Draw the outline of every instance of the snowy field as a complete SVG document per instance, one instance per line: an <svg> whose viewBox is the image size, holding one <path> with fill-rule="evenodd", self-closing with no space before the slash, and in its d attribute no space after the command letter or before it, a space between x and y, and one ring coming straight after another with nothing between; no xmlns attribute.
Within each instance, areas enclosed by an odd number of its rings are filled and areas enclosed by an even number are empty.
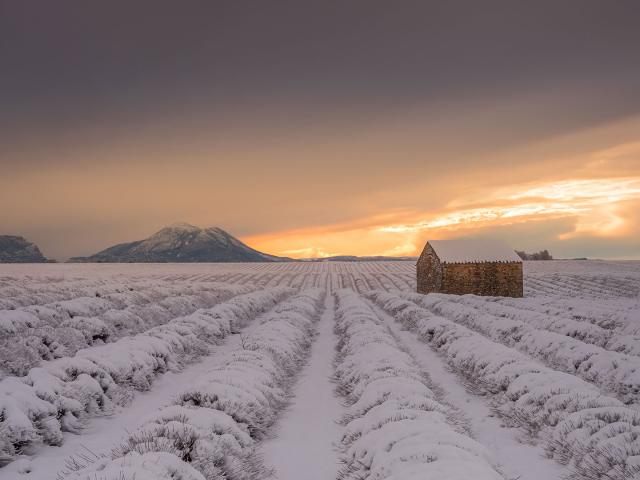
<svg viewBox="0 0 640 480"><path fill-rule="evenodd" d="M0 480L151 480L254 479L297 480L608 479L640 478L640 262L556 261L525 263L525 299L415 294L415 265L411 262L226 264L58 264L0 266Z"/></svg>

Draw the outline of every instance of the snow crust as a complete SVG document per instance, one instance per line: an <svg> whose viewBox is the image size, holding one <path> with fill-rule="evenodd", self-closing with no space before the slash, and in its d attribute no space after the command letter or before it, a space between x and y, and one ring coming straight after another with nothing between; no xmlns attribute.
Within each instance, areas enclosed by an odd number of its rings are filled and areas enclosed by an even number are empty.
<svg viewBox="0 0 640 480"><path fill-rule="evenodd" d="M343 412L342 401L334 391L333 375L334 371L333 354L336 338L334 332L334 295L326 295L323 312L317 326L317 335L311 348L308 359L291 393L289 403L276 422L270 429L267 438L261 442L260 452L263 456L266 465L273 468L273 477L279 480L323 480L337 478L338 469L335 446L340 436L342 428L337 422Z"/></svg>
<svg viewBox="0 0 640 480"><path fill-rule="evenodd" d="M104 480L207 480L204 476L189 464L182 461L176 456L168 452L159 451L141 454L134 452L113 460L105 458L97 459L91 470L75 475L79 479L94 480L98 478Z"/></svg>
<svg viewBox="0 0 640 480"><path fill-rule="evenodd" d="M33 305L13 310L0 310L0 378L7 375L25 375L32 367L53 359L72 356L79 350L91 346L114 342L120 338L139 333L165 323L174 318L192 313L199 309L211 307L236 295L250 292L254 289L250 287L212 283L207 283L196 288L186 289L181 295L177 288L151 287L142 286L139 290L127 290L102 296L80 297L39 305Z"/></svg>
<svg viewBox="0 0 640 480"><path fill-rule="evenodd" d="M511 348L498 344L463 326L419 307L415 303L385 292L371 292L370 298L410 329L416 331L421 338L439 350L451 368L462 375L477 388L492 396L498 405L497 411L506 419L524 428L544 442L547 454L561 462L570 464L577 478L586 479L606 478L616 480L640 477L640 465L635 461L640 452L640 411L626 406L620 401L604 394L595 386L575 376L550 369Z"/></svg>
<svg viewBox="0 0 640 480"><path fill-rule="evenodd" d="M441 262L446 263L467 263L490 262L522 262L519 256L503 241L487 239L454 239L450 240L431 240L427 243L433 248Z"/></svg>
<svg viewBox="0 0 640 480"><path fill-rule="evenodd" d="M86 473L92 478L165 478L241 478L242 473L259 479L270 467L260 461L261 444L273 436L276 417L300 434L305 414L344 434L334 454L327 432L312 429L278 454L279 479L304 478L304 466L315 469L318 461L330 464L316 478L333 478L337 458L344 478L423 478L427 471L437 478L477 478L469 473L477 463L485 474L534 479L537 466L545 479L587 480L640 478L637 360L640 356L640 262L555 261L525 263L525 295L523 299L415 294L415 266L413 262L250 264L75 265L61 264L3 266L0 275L0 439L0 480L49 480L71 454L79 463L67 475ZM262 325L276 309L293 308L292 323L314 324L321 306L305 301L292 308L285 299L306 288L348 289L338 311L338 353L336 360L342 381L335 384L345 404L340 426L332 421L337 416L318 406L331 390L328 380L317 382L305 373L307 394L293 396L290 387L307 357L316 326L298 336L281 324L266 332ZM306 368L324 375L334 372L333 335L326 335L334 317L332 293L321 326L323 345ZM90 445L97 455L76 457L82 445ZM347 452L370 463L365 466L350 461ZM434 432L447 442L431 448ZM308 396L318 390L326 391L311 402ZM299 467L282 469L283 461ZM255 351L246 350L255 339ZM537 458L542 450L549 459Z"/></svg>
<svg viewBox="0 0 640 480"><path fill-rule="evenodd" d="M136 390L147 390L156 376L168 370L176 370L186 363L207 352L209 347L292 293L290 289L280 287L245 294L209 309L202 309L183 317L176 318L164 325L154 327L146 332L111 343L81 350L73 357L60 358L30 370L25 377L7 377L0 382L0 456L5 462L36 444L58 445L62 440L61 431L79 431L84 417L112 412L114 404L126 404Z"/></svg>
<svg viewBox="0 0 640 480"><path fill-rule="evenodd" d="M110 455L104 454L85 465L79 465L64 478L77 480L92 479L106 471L122 472L118 480L137 480L141 478L177 478L170 475L192 475L183 478L204 479L250 480L264 475L264 467L256 453L256 442L262 438L280 410L285 406L292 378L301 367L312 341L314 328L324 291L316 289L303 292L277 306L259 320L260 324L242 343L240 347L227 355L216 368L194 385L180 393L173 404L149 415L140 427L129 435L125 442ZM145 457L153 459L160 455L164 462L142 462L138 459Z"/></svg>
<svg viewBox="0 0 640 480"><path fill-rule="evenodd" d="M448 408L437 401L434 394L426 384L414 360L400 349L393 337L359 295L350 290L341 290L336 293L338 309L336 330L341 337L338 349L336 374L339 390L346 398L349 406L343 420L346 426L342 441L344 466L339 474L342 479L422 479L426 478L495 480L504 478L497 470L495 461L488 450L456 428L447 418Z"/></svg>
<svg viewBox="0 0 640 480"><path fill-rule="evenodd" d="M546 317L534 314L527 315L506 307L488 308L489 310L525 320L522 321L480 313L477 309L467 306L484 302L476 297L466 297L461 303L448 300L446 296L433 295L403 294L402 296L413 301L435 313L444 316L483 334L493 340L521 351L555 369L578 376L600 387L627 404L640 405L640 357L607 350L599 345L608 345L609 334L603 329L591 324Z"/></svg>

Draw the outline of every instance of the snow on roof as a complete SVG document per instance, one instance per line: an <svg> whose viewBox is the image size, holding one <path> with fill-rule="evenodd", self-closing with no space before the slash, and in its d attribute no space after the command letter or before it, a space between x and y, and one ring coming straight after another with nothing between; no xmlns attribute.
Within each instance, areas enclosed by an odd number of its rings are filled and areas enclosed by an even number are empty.
<svg viewBox="0 0 640 480"><path fill-rule="evenodd" d="M428 243L436 253L441 262L446 263L469 263L492 262L521 262L520 257L504 242L498 240L482 239L454 239L452 240L430 240Z"/></svg>

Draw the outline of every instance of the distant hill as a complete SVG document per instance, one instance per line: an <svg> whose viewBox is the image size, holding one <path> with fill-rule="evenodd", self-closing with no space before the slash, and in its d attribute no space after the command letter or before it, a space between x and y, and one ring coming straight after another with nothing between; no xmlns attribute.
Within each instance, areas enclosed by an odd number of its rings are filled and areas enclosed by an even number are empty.
<svg viewBox="0 0 640 480"><path fill-rule="evenodd" d="M412 256L395 257L385 256L365 256L343 255L336 256L332 256L328 257L304 259L303 261L316 262L327 262L325 261L334 262L340 261L343 262L360 262L383 261L416 261L418 257Z"/></svg>
<svg viewBox="0 0 640 480"><path fill-rule="evenodd" d="M27 240L22 236L0 235L0 263L40 263L51 262L43 256L37 245Z"/></svg>
<svg viewBox="0 0 640 480"><path fill-rule="evenodd" d="M266 254L251 248L225 231L217 227L201 228L183 223L179 223L164 228L146 239L115 245L88 257L73 257L68 261L73 262L137 263L159 262L270 262L289 261L290 259Z"/></svg>

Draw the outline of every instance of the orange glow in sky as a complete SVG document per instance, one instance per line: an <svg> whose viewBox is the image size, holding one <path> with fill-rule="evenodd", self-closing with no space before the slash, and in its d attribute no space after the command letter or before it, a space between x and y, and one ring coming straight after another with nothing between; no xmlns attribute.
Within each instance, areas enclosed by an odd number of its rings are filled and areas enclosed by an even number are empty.
<svg viewBox="0 0 640 480"><path fill-rule="evenodd" d="M147 137L142 133L105 146L91 144L55 149L14 151L15 165L0 177L0 204L15 206L0 210L0 224L6 234L21 234L39 244L46 255L62 260L71 256L89 255L116 244L145 238L167 225L181 221L204 227L217 225L262 252L296 258L354 255L416 256L428 239L467 236L498 236L517 249L534 250L547 249L557 257L640 258L640 117L503 148L468 148L452 135L438 147L435 136L425 139L424 119L411 115L396 124L385 119L360 131L361 123L354 120L350 133L286 128L286 135L266 134L260 128L227 135L224 142L197 131L157 146L151 138L166 138L154 132ZM29 167L28 161L56 154L68 163ZM100 162L83 169L84 159L99 155ZM462 112L459 123L469 116Z"/></svg>
<svg viewBox="0 0 640 480"><path fill-rule="evenodd" d="M362 219L357 222L331 225L319 228L295 230L244 239L257 249L295 258L322 257L353 254L355 244L360 255L380 255L405 256L418 255L427 238L444 238L476 234L487 229L521 223L558 219L569 219L572 223L573 229L558 235L558 239L568 239L581 235L611 237L628 234L629 226L625 214L627 210L640 208L640 177L619 178L577 179L537 184L515 185L501 189L491 195L482 206L465 206L456 201L451 202L457 208L448 208L429 214L398 214L403 218L395 223L390 216Z"/></svg>

